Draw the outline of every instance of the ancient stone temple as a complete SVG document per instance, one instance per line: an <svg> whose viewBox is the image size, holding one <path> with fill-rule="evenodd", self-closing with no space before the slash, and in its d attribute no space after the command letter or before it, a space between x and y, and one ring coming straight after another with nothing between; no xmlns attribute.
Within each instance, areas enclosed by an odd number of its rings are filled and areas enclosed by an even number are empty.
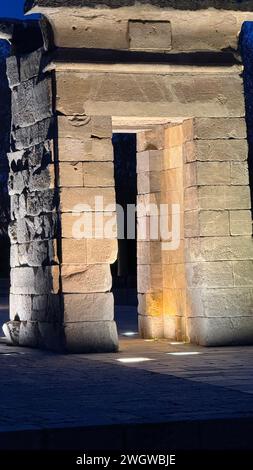
<svg viewBox="0 0 253 470"><path fill-rule="evenodd" d="M253 1L219 0L32 0L26 2L27 11L40 13L41 45L33 48L33 35L30 31L30 50L20 50L15 34L10 37L14 51L7 61L7 73L12 96L12 123L9 159L9 193L11 200L11 274L10 321L4 327L5 335L15 344L76 352L115 351L118 346L110 268L117 258L116 211L112 135L117 132L135 132L137 137L138 202L144 210L137 213L137 254L139 333L144 338L164 338L187 341L209 346L253 343L253 247L243 75L239 46L241 29L244 21L253 21ZM149 234L143 238L138 230L151 222L150 204L169 207L170 241L160 233L156 240ZM90 237L82 236L81 223L90 216L114 227L108 237L103 230Z"/></svg>

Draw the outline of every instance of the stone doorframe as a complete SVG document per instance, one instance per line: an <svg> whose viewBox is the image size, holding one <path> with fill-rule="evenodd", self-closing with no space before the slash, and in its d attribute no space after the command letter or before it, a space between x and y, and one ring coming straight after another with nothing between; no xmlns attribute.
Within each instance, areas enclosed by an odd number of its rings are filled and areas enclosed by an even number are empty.
<svg viewBox="0 0 253 470"><path fill-rule="evenodd" d="M242 71L241 65L204 66L161 64L101 64L65 61L62 56L46 68L42 58L45 52L41 50L24 57L11 57L7 63L9 81L12 92L12 150L9 155L10 169L9 193L11 197L11 320L5 327L5 335L16 344L77 352L117 351L118 339L113 314L110 266L117 257L117 233L109 239L83 239L73 235L73 224L85 213L99 212L103 221L108 211L116 214L113 169L112 126L114 119L152 119L154 115L171 122L167 127L164 123L138 133L138 159L139 199L145 204L151 200L180 205L180 244L178 250L162 250L159 243L138 241L140 330L143 337L161 337L187 340L208 346L253 343L252 232L251 213ZM104 197L102 208L95 205L95 196ZM55 119L58 126L50 126Z"/></svg>
<svg viewBox="0 0 253 470"><path fill-rule="evenodd" d="M113 132L135 132L137 136L137 273L139 332L142 338L167 338L175 340L186 340L188 336L186 316L187 312L187 287L184 251L184 240L189 232L184 228L187 217L184 199L185 189L195 184L193 172L189 174L190 167L186 163L193 154L193 119L188 119L112 117Z"/></svg>

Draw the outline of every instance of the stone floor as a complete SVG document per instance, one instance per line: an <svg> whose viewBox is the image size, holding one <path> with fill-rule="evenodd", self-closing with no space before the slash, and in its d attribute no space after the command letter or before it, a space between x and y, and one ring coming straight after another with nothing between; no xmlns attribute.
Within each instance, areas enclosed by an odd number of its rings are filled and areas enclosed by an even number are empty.
<svg viewBox="0 0 253 470"><path fill-rule="evenodd" d="M0 343L0 449L23 448L35 449L64 448L79 448L121 450L172 448L179 449L227 448L252 449L253 415L253 372L252 367L253 347L213 348L207 349L187 344L173 344L168 341L146 341L139 339L137 335L123 336L136 330L136 318L132 309L121 308L117 313L117 318L123 317L120 326L120 351L115 354L75 355L58 355L47 352L7 346L3 338ZM7 313L2 301L0 311L2 319ZM130 328L125 316L128 312L131 319Z"/></svg>

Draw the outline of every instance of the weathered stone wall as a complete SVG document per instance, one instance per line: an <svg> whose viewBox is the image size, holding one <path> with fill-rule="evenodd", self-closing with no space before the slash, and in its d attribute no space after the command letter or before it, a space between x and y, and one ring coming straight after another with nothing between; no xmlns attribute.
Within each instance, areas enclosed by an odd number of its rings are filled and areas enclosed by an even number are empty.
<svg viewBox="0 0 253 470"><path fill-rule="evenodd" d="M73 223L84 216L85 207L77 210L75 205L89 205L88 211L96 211L96 196L104 196L105 212L107 204L112 204L115 215L115 202L111 118L60 115L56 124L53 117L52 76L42 71L46 60L42 49L25 56L11 56L7 63L9 83L12 93L12 120L11 143L12 150L9 154L9 193L11 200L11 222L9 228L11 243L11 271L10 322L4 326L5 335L13 342L23 346L30 346L79 352L107 351L117 349L117 333L113 317L113 297L110 292L111 286L110 264L115 261L117 254L116 225L112 239L104 240L102 231L98 241L94 235L87 239L73 233Z"/></svg>
<svg viewBox="0 0 253 470"><path fill-rule="evenodd" d="M114 306L113 295L110 291L112 286L110 267L115 261L117 257L117 234L115 188L113 166L112 128L111 117L91 117L74 114L74 115L58 115L58 183L60 190L60 210L62 239L61 244L61 281L63 297L63 319L65 328L66 346L68 350L76 352L94 352L113 351L117 349L117 332L114 320ZM104 234L104 224L109 220L113 221L113 232L107 239ZM91 232L85 233L90 220ZM99 203L97 206L96 197Z"/></svg>
<svg viewBox="0 0 253 470"><path fill-rule="evenodd" d="M253 254L251 208L247 154L246 126L244 118L200 118L195 120L194 128L195 150L186 155L190 185L186 191L187 207L187 220L186 261L190 303L188 307L188 333L191 341L207 345L217 345L251 343L253 331Z"/></svg>
<svg viewBox="0 0 253 470"><path fill-rule="evenodd" d="M55 170L51 140L52 120L52 89L51 76L43 73L43 49L23 56L11 56L7 61L7 72L12 95L11 151L8 156L9 162L9 192L11 203L11 222L9 228L9 233L11 240L11 282L10 305L10 322L4 326L4 332L10 340L23 346L46 347L52 349L60 349L62 345L61 314L59 290L59 268L57 244L58 228L58 217L57 213L58 197L55 185Z"/></svg>
<svg viewBox="0 0 253 470"><path fill-rule="evenodd" d="M163 274L173 284L175 276L180 284L180 270L185 269L186 283L184 295L176 297L174 288L166 280L166 287L160 282L157 266L138 269L149 271L149 275L144 274L138 283L150 282L150 276L167 291L166 310L173 311L172 302L174 297L177 312L182 311L182 316L187 315L186 327L177 314L176 336L187 336L193 342L209 345L219 344L243 343L252 341L253 318L252 313L252 249L250 207L250 192L248 178L246 128L242 77L240 67L199 67L161 66L154 72L149 65L118 65L111 70L110 65L92 66L82 66L69 65L70 71L60 65L56 73L58 88L57 108L59 112L71 115L85 113L96 115L135 116L151 116L194 117L194 142L184 142L184 176L186 186L183 202L184 208L184 236L185 240L184 263L175 262L178 266L172 269L169 261L167 273L165 267ZM182 203L182 185L176 202ZM140 310L149 312L149 307L142 303ZM172 329L170 320L167 332L170 338ZM150 175L153 184L157 184L154 175ZM169 178L170 184L175 184L174 178ZM155 313L154 303L151 308Z"/></svg>
<svg viewBox="0 0 253 470"><path fill-rule="evenodd" d="M35 10L45 15L50 22L54 35L54 41L56 46L64 49L57 52L66 54L66 50L70 50L70 60L74 61L79 51L82 55L84 61L87 49L97 50L126 51L133 53L135 51L158 53L163 53L167 55L200 52L204 55L208 53L217 53L230 56L238 51L238 39L242 24L253 19L252 7L243 11L239 11L242 4L233 10L229 11L214 9L204 9L200 12L195 8L191 8L192 2L188 1L185 10L167 7L164 1L165 8L160 8L158 2L155 6L148 1L144 4L134 3L124 7L124 3L120 4L121 8L112 9L99 4L94 15L94 8L89 8L89 4L78 1L74 4L68 3L66 8L60 8L66 4L55 3L53 9L42 1Z"/></svg>
<svg viewBox="0 0 253 470"><path fill-rule="evenodd" d="M138 157L138 182L139 202L153 203L180 204L180 243L176 249L161 250L162 235L158 241L138 240L138 261L139 321L141 334L145 337L164 337L178 340L187 338L191 341L206 345L218 345L248 343L252 342L253 320L252 310L253 300L253 256L251 207L247 155L246 126L244 118L197 118L193 121L186 120L181 124L157 127L138 135L139 150ZM172 229L172 218L168 217L168 230ZM143 229L143 218L139 217L139 226ZM146 226L150 227L150 217L146 217Z"/></svg>

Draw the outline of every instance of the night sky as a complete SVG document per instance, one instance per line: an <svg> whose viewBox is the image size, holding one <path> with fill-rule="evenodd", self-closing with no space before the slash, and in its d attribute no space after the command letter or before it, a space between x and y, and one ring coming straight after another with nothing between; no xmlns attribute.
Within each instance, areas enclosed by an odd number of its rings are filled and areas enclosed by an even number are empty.
<svg viewBox="0 0 253 470"><path fill-rule="evenodd" d="M24 17L23 13L24 5L24 0L0 0L0 17L3 18L22 18Z"/></svg>

